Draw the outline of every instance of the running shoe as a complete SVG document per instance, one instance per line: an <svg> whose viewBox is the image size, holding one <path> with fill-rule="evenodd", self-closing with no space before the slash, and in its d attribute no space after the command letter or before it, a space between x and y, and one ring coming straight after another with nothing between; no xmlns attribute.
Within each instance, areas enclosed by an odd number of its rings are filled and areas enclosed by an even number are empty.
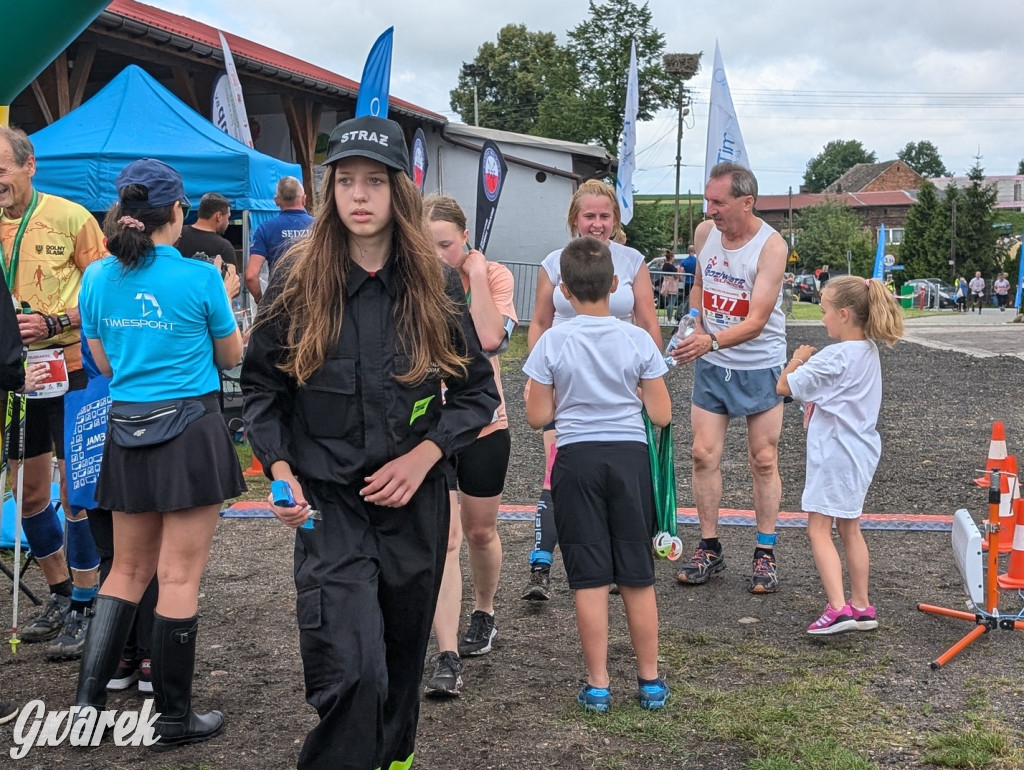
<svg viewBox="0 0 1024 770"><path fill-rule="evenodd" d="M21 640L27 643L47 641L57 636L64 627L70 609L71 597L52 593L42 612L26 624L21 633Z"/></svg>
<svg viewBox="0 0 1024 770"><path fill-rule="evenodd" d="M857 629L857 623L854 619L852 609L848 603L838 610L827 604L823 615L807 628L807 633L813 635L830 635L843 633Z"/></svg>
<svg viewBox="0 0 1024 770"><path fill-rule="evenodd" d="M20 711L19 707L11 703L5 702L0 702L0 724L8 722L14 719Z"/></svg>
<svg viewBox="0 0 1024 770"><path fill-rule="evenodd" d="M773 550L756 549L753 564L753 572L748 590L752 593L758 594L775 593L778 589L778 580L777 569Z"/></svg>
<svg viewBox="0 0 1024 770"><path fill-rule="evenodd" d="M853 618L856 623L856 629L860 631L867 631L877 629L878 625L875 607L871 605L863 609L857 608L849 605Z"/></svg>
<svg viewBox="0 0 1024 770"><path fill-rule="evenodd" d="M153 693L153 687L151 675L151 671L152 667L150 658L144 658L139 662L138 692L146 694Z"/></svg>
<svg viewBox="0 0 1024 770"><path fill-rule="evenodd" d="M454 651L444 651L439 654L436 660L435 671L425 688L425 695L436 698L458 697L463 681L461 676L462 662L459 656Z"/></svg>
<svg viewBox="0 0 1024 770"><path fill-rule="evenodd" d="M138 680L140 675L139 671L141 662L133 654L129 657L122 657L117 669L112 677L108 682L106 689L109 691L122 691L127 689Z"/></svg>
<svg viewBox="0 0 1024 770"><path fill-rule="evenodd" d="M490 652L492 648L492 641L497 634L497 630L494 615L480 610L474 610L471 616L469 627L463 638L459 641L458 650L460 656L479 656Z"/></svg>
<svg viewBox="0 0 1024 770"><path fill-rule="evenodd" d="M577 698L577 702L584 710L589 712L604 713L608 712L611 704L611 697L609 688L600 688L594 687L588 684L579 691Z"/></svg>
<svg viewBox="0 0 1024 770"><path fill-rule="evenodd" d="M698 545L690 562L684 566L677 576L677 580L681 583L692 585L698 585L706 583L712 575L725 570L724 548L716 552L705 547L703 539Z"/></svg>
<svg viewBox="0 0 1024 770"><path fill-rule="evenodd" d="M544 601L550 600L551 596L550 581L550 567L539 567L531 570L530 577L521 594L521 599L525 600Z"/></svg>
<svg viewBox="0 0 1024 770"><path fill-rule="evenodd" d="M641 708L652 710L660 709L665 706L670 694L670 690L667 684L660 677L652 684L640 685L638 689L638 697Z"/></svg>
<svg viewBox="0 0 1024 770"><path fill-rule="evenodd" d="M84 647L87 630L92 613L91 609L87 608L80 612L73 610L67 614L65 623L61 633L47 646L46 657L50 660L75 660L80 658Z"/></svg>

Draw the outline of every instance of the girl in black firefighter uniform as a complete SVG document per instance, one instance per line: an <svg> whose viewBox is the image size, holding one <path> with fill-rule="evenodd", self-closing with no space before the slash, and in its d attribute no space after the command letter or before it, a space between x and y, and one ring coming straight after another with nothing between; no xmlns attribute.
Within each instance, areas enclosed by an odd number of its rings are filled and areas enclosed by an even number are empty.
<svg viewBox="0 0 1024 770"><path fill-rule="evenodd" d="M272 508L282 523L300 528L316 509L320 516L313 529L298 528L295 550L297 613L307 698L322 720L306 737L297 766L335 770L404 770L412 765L422 669L446 553L450 509L443 466L488 424L499 402L490 364L480 350L458 275L438 261L424 220L420 196L409 176L409 156L399 124L376 117L360 117L342 123L331 133L322 201L310 238L294 246L280 262L260 306L241 375L248 435L254 452L273 479L289 481L296 505Z"/></svg>

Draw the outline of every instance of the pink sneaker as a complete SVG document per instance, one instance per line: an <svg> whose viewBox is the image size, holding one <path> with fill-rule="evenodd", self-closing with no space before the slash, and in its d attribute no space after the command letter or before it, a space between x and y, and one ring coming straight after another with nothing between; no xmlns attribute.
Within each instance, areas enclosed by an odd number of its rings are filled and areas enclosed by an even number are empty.
<svg viewBox="0 0 1024 770"><path fill-rule="evenodd" d="M856 625L856 629L860 631L867 631L877 629L878 625L875 608L869 604L866 608L862 609L847 605L852 611L852 615Z"/></svg>
<svg viewBox="0 0 1024 770"><path fill-rule="evenodd" d="M829 635L843 633L857 629L857 621L854 620L852 608L847 604L837 611L828 603L822 616L808 627L807 633L814 635Z"/></svg>

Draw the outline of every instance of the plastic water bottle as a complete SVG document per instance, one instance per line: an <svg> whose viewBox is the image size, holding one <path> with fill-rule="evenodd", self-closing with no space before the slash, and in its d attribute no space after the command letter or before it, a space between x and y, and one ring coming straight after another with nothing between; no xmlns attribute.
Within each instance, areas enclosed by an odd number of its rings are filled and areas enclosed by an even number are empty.
<svg viewBox="0 0 1024 770"><path fill-rule="evenodd" d="M695 331L697 320L699 313L698 309L692 308L689 313L681 318L677 329L673 334L666 347L665 354L665 361L667 365L672 366L677 365L675 359L670 354L680 343Z"/></svg>

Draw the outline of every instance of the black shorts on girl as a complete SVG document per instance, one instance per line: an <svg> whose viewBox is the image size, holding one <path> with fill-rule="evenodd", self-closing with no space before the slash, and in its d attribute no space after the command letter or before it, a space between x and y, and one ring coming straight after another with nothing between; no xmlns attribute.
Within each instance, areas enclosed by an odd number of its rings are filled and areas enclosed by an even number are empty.
<svg viewBox="0 0 1024 770"><path fill-rule="evenodd" d="M574 590L617 584L626 587L645 587L655 584L651 537L655 519L654 503L648 447L643 442L574 442L558 448L552 475L552 493L555 522L569 586Z"/></svg>
<svg viewBox="0 0 1024 770"><path fill-rule="evenodd" d="M477 439L468 447L457 453L453 468L449 465L445 473L449 490L457 489L468 496L481 498L494 497L502 494L510 458L511 444L509 429L502 429Z"/></svg>
<svg viewBox="0 0 1024 770"><path fill-rule="evenodd" d="M208 413L188 425L181 434L164 443L148 447L124 448L114 443L108 430L96 493L98 506L126 513L169 512L219 504L244 492L246 488L232 438L219 411L215 411L216 396L202 398Z"/></svg>

